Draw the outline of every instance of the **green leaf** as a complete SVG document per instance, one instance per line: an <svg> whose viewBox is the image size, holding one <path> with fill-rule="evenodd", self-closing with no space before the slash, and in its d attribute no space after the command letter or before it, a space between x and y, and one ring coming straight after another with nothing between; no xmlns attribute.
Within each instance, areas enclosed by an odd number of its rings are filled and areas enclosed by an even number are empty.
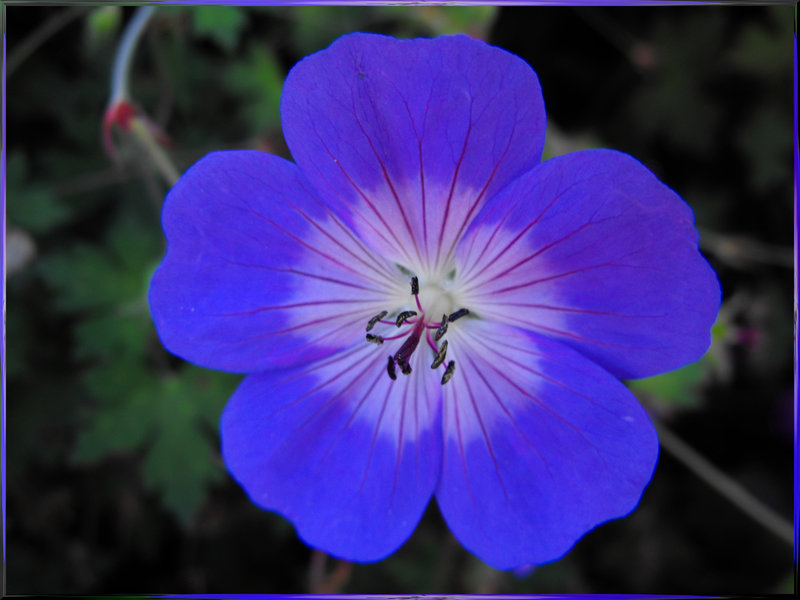
<svg viewBox="0 0 800 600"><path fill-rule="evenodd" d="M7 164L7 215L10 222L34 234L44 234L67 221L70 217L71 213L68 205L60 201L53 193L49 187L27 181L27 163L24 154L14 153L9 158Z"/></svg>
<svg viewBox="0 0 800 600"><path fill-rule="evenodd" d="M190 366L186 366L177 377L163 379L156 408L158 416L158 434L154 444L149 449L144 468L145 483L155 490L161 491L164 503L186 524L204 498L208 486L222 477L222 470L217 456L216 443L201 426L201 420L208 422L210 416L215 416L213 426L216 431L218 417L240 377Z"/></svg>
<svg viewBox="0 0 800 600"><path fill-rule="evenodd" d="M75 357L80 360L90 360L132 362L143 360L146 354L149 341L155 339L155 331L148 311L144 305L134 314L113 314L86 318L78 322L75 328Z"/></svg>
<svg viewBox="0 0 800 600"><path fill-rule="evenodd" d="M770 6L766 23L756 22L749 22L742 29L737 40L730 53L730 59L741 70L761 79L770 81L782 76L789 77L792 71L793 20L792 7L788 6Z"/></svg>
<svg viewBox="0 0 800 600"><path fill-rule="evenodd" d="M165 504L183 523L187 523L205 497L208 486L222 477L220 462L217 457L216 442L210 432L216 429L222 409L238 383L240 377L187 365L178 374L156 378L141 365L115 361L105 367L90 370L85 379L86 386L98 404L80 434L73 455L75 461L80 463L95 462L115 452L141 450L145 453L143 475L146 485L160 494Z"/></svg>
<svg viewBox="0 0 800 600"><path fill-rule="evenodd" d="M121 282L120 273L114 258L100 248L84 244L77 244L60 253L42 258L38 265L39 270L46 283L55 290L54 306L61 311L71 311L107 307L124 301L132 296L133 290Z"/></svg>
<svg viewBox="0 0 800 600"><path fill-rule="evenodd" d="M247 21L246 14L240 8L232 6L199 6L194 8L193 15L193 26L194 32L197 36L209 38L227 52L233 51L238 43L241 32Z"/></svg>
<svg viewBox="0 0 800 600"><path fill-rule="evenodd" d="M262 44L254 43L249 46L246 58L241 62L234 63L226 75L227 84L242 100L242 114L249 129L259 131L272 127L276 127L279 123L280 100L284 76L283 72L271 51Z"/></svg>
<svg viewBox="0 0 800 600"><path fill-rule="evenodd" d="M707 365L705 358L680 369L649 378L629 381L629 385L634 392L641 391L652 395L655 400L683 408L689 408L698 406L700 402L700 396L698 392L698 386L705 376Z"/></svg>
<svg viewBox="0 0 800 600"><path fill-rule="evenodd" d="M128 305L144 305L151 267L161 251L159 236L130 212L119 213L108 229L105 246L89 245L82 242L56 254L43 257L38 264L39 272L49 286L56 290L54 305L62 311L73 311L106 309L129 310Z"/></svg>
<svg viewBox="0 0 800 600"><path fill-rule="evenodd" d="M89 463L97 461L119 452L136 450L152 435L158 414L152 409L156 394L155 383L142 366L119 362L113 362L104 367L90 370L84 378L84 383L98 405L89 417L86 426L81 430L71 458L78 463Z"/></svg>

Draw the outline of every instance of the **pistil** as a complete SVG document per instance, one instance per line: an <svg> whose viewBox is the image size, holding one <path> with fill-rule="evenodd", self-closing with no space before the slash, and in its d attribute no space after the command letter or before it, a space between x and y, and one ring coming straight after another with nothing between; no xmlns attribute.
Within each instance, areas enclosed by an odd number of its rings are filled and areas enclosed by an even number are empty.
<svg viewBox="0 0 800 600"><path fill-rule="evenodd" d="M383 310L369 320L366 327L368 333L378 324L393 325L400 329L407 325L412 326L410 330L388 337L367 333L366 341L380 345L386 341L405 338L405 340L395 354L387 357L387 374L391 380L396 380L398 366L402 374L409 375L412 371L410 360L424 334L434 356L431 368L435 370L444 364L448 347L448 340L443 341L438 347L437 343L447 332L448 324L469 314L469 309L461 308L449 314L443 314L439 323L426 319L425 311L419 297L419 280L415 275L410 282L411 292L419 312L411 310L400 311L394 321L383 320L390 312ZM442 385L446 384L455 373L455 361L451 360L446 366L441 381ZM432 339L430 331L436 329Z"/></svg>

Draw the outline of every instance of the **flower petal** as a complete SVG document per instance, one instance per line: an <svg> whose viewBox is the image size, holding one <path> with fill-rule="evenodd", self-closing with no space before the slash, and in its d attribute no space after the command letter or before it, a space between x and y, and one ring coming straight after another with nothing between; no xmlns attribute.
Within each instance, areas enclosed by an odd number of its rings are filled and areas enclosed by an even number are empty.
<svg viewBox="0 0 800 600"><path fill-rule="evenodd" d="M645 412L625 386L601 368L564 345L530 331L473 320L447 334L458 371L444 388L443 405L444 454L441 479L436 494L440 509L451 530L466 548L495 568L507 569L530 563L540 564L560 558L584 534L606 520L622 517L634 509L653 472L658 453L657 436Z"/></svg>
<svg viewBox="0 0 800 600"><path fill-rule="evenodd" d="M287 364L298 364L363 339L363 330L368 319L385 307L387 300L401 290L407 295L407 281L396 268L375 256L341 221L324 208L301 180L295 164L261 152L236 152L211 153L190 169L169 193L163 210L163 224L168 243L167 254L153 277L149 297L154 323L165 346L175 354L203 366L237 372L250 372Z"/></svg>
<svg viewBox="0 0 800 600"><path fill-rule="evenodd" d="M485 318L523 326L560 339L621 378L645 377L677 368L698 359L710 345L710 330L720 307L720 290L716 275L698 250L691 209L639 162L625 154L608 150L584 151L549 160L513 183L490 201L476 219L457 250L459 286L473 311Z"/></svg>
<svg viewBox="0 0 800 600"><path fill-rule="evenodd" d="M428 39L398 40L384 36L358 33L341 37L327 49L303 59L291 70L284 85L281 108L284 134L294 159L322 197L349 219L360 235L382 254L410 267L431 270L444 260L484 201L514 178L539 162L544 142L545 115L540 86L534 72L523 60L501 49L463 35Z"/></svg>
<svg viewBox="0 0 800 600"><path fill-rule="evenodd" d="M286 516L308 544L340 558L357 561L377 561L397 549L412 533L431 497L439 475L441 460L441 420L438 381L419 372L391 381L386 372L386 355L374 346L365 343L326 359L288 371L251 375L244 380L224 411L221 428L223 457L228 468L256 504ZM415 371L427 368L419 357L412 364Z"/></svg>

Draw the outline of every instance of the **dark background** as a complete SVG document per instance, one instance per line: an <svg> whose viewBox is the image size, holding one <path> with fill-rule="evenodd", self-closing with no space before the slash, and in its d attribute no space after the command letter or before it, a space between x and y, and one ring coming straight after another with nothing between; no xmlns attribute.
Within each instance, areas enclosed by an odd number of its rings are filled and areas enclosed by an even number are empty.
<svg viewBox="0 0 800 600"><path fill-rule="evenodd" d="M433 502L412 538L392 557L372 565L349 565L315 554L298 541L289 522L255 507L225 472L218 453L217 419L239 377L199 369L166 354L154 333L146 303L148 281L164 250L158 215L167 185L127 134L117 131L118 166L105 155L99 138L117 39L133 8L6 7L9 61L47 24L60 24L7 77L7 392L7 592L12 593L476 593L789 593L792 589L791 546L751 520L664 450L653 480L634 515L591 531L563 560L525 572L495 572L462 549L447 530ZM655 417L772 509L790 520L792 503L792 143L792 7L530 8L452 7L158 8L137 50L130 86L135 100L174 140L168 152L181 171L211 149L258 148L286 155L277 111L281 84L290 65L344 33L360 29L408 37L465 31L520 55L538 71L549 116L547 156L588 147L612 147L635 155L682 195L695 211L703 251L719 274L725 300L709 354L693 366L631 386Z"/></svg>

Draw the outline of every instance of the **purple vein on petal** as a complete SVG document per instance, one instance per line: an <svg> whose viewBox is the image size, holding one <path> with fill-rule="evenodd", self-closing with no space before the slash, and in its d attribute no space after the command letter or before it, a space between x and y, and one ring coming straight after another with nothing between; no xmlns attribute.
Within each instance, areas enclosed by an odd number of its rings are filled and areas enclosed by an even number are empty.
<svg viewBox="0 0 800 600"><path fill-rule="evenodd" d="M584 267L538 279L533 280L520 284L505 287L498 290L487 290L474 295L475 297L498 294L528 287L565 277L595 269L616 266L622 266L611 262L607 262L601 264Z"/></svg>
<svg viewBox="0 0 800 600"><path fill-rule="evenodd" d="M291 402L276 409L265 416L263 420L265 422L284 410L294 407L300 403L334 383L341 378L351 373L346 369L342 369L333 376L326 379L304 394ZM374 368L374 363L367 361L367 365L356 376L351 379L349 384L336 394L335 394L312 414L297 430L301 429L324 409L332 404L339 398L352 386L355 381ZM323 365L317 365L304 373L293 375L276 383L275 387L308 375L314 371L327 367L336 361L331 361ZM344 360L354 353L352 351L345 356L341 354L337 359Z"/></svg>
<svg viewBox="0 0 800 600"><path fill-rule="evenodd" d="M329 453L339 440L342 434L351 426L357 415L366 401L371 395L373 390L382 376L382 372L377 369L377 374L372 383L367 389L355 407L347 421L342 427L320 458L317 465L317 469L320 467ZM366 374L369 369L365 369L350 382L346 388L325 404L325 406L330 406L336 400L342 396L355 382Z"/></svg>
<svg viewBox="0 0 800 600"><path fill-rule="evenodd" d="M362 480L359 487L359 491L361 491L366 481L368 472L370 467L374 452L374 448L377 440L378 435L388 402L392 387L390 386L387 391L382 403L380 412L374 428L370 444L370 449L368 455L367 463L365 466ZM383 376L383 372L379 372L379 377Z"/></svg>
<svg viewBox="0 0 800 600"><path fill-rule="evenodd" d="M498 301L493 303L494 306L510 306L548 310L560 312L575 313L603 316L608 316L622 318L662 318L666 316L666 313L652 315L632 314L623 314L615 312L585 309L581 308L558 306L536 303Z"/></svg>
<svg viewBox="0 0 800 600"><path fill-rule="evenodd" d="M358 318L344 323L333 329L326 329L322 335L315 338L310 339L305 343L294 348L294 351L299 351L311 346L318 346L325 338L334 337L340 332L348 329L352 331L353 327L363 323L365 319L361 315ZM223 346L260 339L291 332L309 326L311 322L305 322L295 326L282 330L266 332L244 337L220 341L219 344ZM331 319L329 317L321 320L324 321Z"/></svg>
<svg viewBox="0 0 800 600"><path fill-rule="evenodd" d="M359 256L333 236L315 220L306 215L300 208L290 203L290 206L295 210L314 227L321 233L346 252L365 266L373 271L378 275L390 282L392 273L386 269L382 261L380 263L384 270L378 270L375 265L377 258L368 251L359 241L357 245L372 261L365 260L364 258ZM354 241L356 241L351 231L341 225L333 214L326 208L326 211L331 219Z"/></svg>
<svg viewBox="0 0 800 600"><path fill-rule="evenodd" d="M504 247L488 261L487 266L497 261L521 239L533 227L540 222L543 217L562 195L559 194L544 208L542 212L525 227ZM523 198L520 194L520 197L516 203L512 205L502 220L497 225L491 235L490 242L502 228L507 218L519 205ZM476 269L478 265L484 263L482 255L472 266L467 276L472 273ZM478 273L483 273L487 269L481 269ZM471 284L474 280L474 278L468 280ZM488 243L486 248L490 247Z"/></svg>
<svg viewBox="0 0 800 600"><path fill-rule="evenodd" d="M471 284L473 288L481 285L485 285L502 278L523 265L537 258L545 252L568 240L579 233L595 225L617 218L618 217L609 217L596 221L590 221L571 231L560 238L553 241L547 244L532 254L525 257L501 272L497 274L493 274L487 279L480 280ZM534 223L531 223L522 233L524 234ZM515 243L521 238L518 235L511 244Z"/></svg>
<svg viewBox="0 0 800 600"><path fill-rule="evenodd" d="M236 210L241 210L247 212L271 225L296 242L303 247L329 260L338 266L342 268L363 277L363 274L338 260L329 254L319 249L312 246L306 241L301 239L276 223L271 219L263 215L257 211L249 207L244 207L229 205L222 203L223 205Z"/></svg>
<svg viewBox="0 0 800 600"><path fill-rule="evenodd" d="M487 240L483 245L485 249L491 248L494 239L498 232L502 230L507 220L522 200L521 195L516 202L509 207L502 219L500 219ZM483 261L484 252L478 256L477 260L471 261L463 273L462 276L466 287L472 280L470 276ZM463 254L468 257L471 257L475 244L478 240L478 236L475 235L471 236L469 249Z"/></svg>
<svg viewBox="0 0 800 600"><path fill-rule="evenodd" d="M382 293L382 290L379 290L348 281L344 281L336 278L328 277L306 272L291 268L282 268L272 267L267 265L251 264L225 260L226 264L248 268L260 269L297 275L330 282L340 285L360 289L371 292Z"/></svg>
<svg viewBox="0 0 800 600"><path fill-rule="evenodd" d="M503 359L503 362L508 362L538 377L540 377L574 394L583 398L589 402L603 408L607 408L602 404L598 404L595 399L587 395L577 391L563 383L533 368L529 365L518 361L513 356L497 349L500 348L511 350L517 354L521 353L526 354L540 358L546 358L551 363L566 367L570 367L574 365L559 362L554 360L544 353L538 353L522 347L503 343L497 340L484 341L487 346L491 346L498 357Z"/></svg>
<svg viewBox="0 0 800 600"><path fill-rule="evenodd" d="M232 317L252 315L267 311L297 308L311 306L315 306L339 304L365 304L374 303L374 300L347 300L339 299L337 300L329 300L311 301L298 303L260 307L247 311L232 313L203 313L204 316L223 317Z"/></svg>
<svg viewBox="0 0 800 600"><path fill-rule="evenodd" d="M420 175L420 191L422 207L422 214L423 236L425 248L425 259L427 268L431 270L429 243L427 221L427 204L425 186L424 166L422 154L422 139L418 137L418 148Z"/></svg>
<svg viewBox="0 0 800 600"><path fill-rule="evenodd" d="M598 449L584 434L582 429L558 413L553 410L537 396L533 395L520 386L514 381L504 372L491 363L487 361L487 366L514 388L523 396L535 402L538 406L569 427L587 443L608 467L607 462Z"/></svg>
<svg viewBox="0 0 800 600"><path fill-rule="evenodd" d="M405 247L397 237L393 230L388 224L380 212L369 198L353 180L344 168L341 163L330 150L323 140L316 129L316 127L312 122L312 127L317 138L324 148L329 157L333 160L349 183L372 211L394 240L394 244L389 241L370 219L365 218L350 202L343 198L342 199L350 208L365 223L382 239L391 247L392 246L402 249L409 263L413 262Z"/></svg>
<svg viewBox="0 0 800 600"><path fill-rule="evenodd" d="M544 458L535 444L531 441L520 427L516 420L507 407L494 387L469 356L465 358L472 365L473 369L491 393L495 400L520 436L533 451L542 462L547 470L549 475L554 482L555 480L551 471L549 462ZM508 358L508 357L498 353L501 358Z"/></svg>
<svg viewBox="0 0 800 600"><path fill-rule="evenodd" d="M495 177L500 165L510 149L514 131L516 128L516 121L514 124L505 149L502 154L496 162L490 175L468 211L467 211L460 227L448 251L447 259L450 259L454 253L458 243L472 219L474 212L482 200L489 186Z"/></svg>
<svg viewBox="0 0 800 600"><path fill-rule="evenodd" d="M352 230L341 222L339 218L326 207L325 210L331 219L344 234L348 236L355 245L361 249L364 254L368 256L380 264L382 273L389 282L393 282L396 274L395 272L388 268L384 260L380 260L371 250L367 248L361 240L355 236Z"/></svg>
<svg viewBox="0 0 800 600"><path fill-rule="evenodd" d="M326 252L312 246L305 241L299 238L270 219L263 217L277 229L281 231L286 235L304 247L330 261L340 267L346 270L361 276L363 276L360 272L342 262Z"/></svg>
<svg viewBox="0 0 800 600"><path fill-rule="evenodd" d="M309 320L281 330L270 331L242 338L237 338L237 341L245 341L265 338L276 335L280 335L297 331L323 323L330 322L331 318L329 315L318 319ZM324 339L333 333L337 333L343 329L354 327L352 326L364 323L364 318L360 316L358 318L346 322L342 324L335 330L326 329L324 335L309 341L310 344L315 344ZM308 344L298 347L303 348ZM231 343L229 342L220 342L223 343Z"/></svg>
<svg viewBox="0 0 800 600"><path fill-rule="evenodd" d="M402 217L406 228L413 243L417 258L420 254L416 237L407 216L396 190L395 186L392 181L388 173L386 166L376 150L371 138L366 132L360 119L356 116L356 121L361 131L368 143L381 169L384 178L389 188Z"/></svg>
<svg viewBox="0 0 800 600"><path fill-rule="evenodd" d="M347 251L345 247L337 240L333 238L313 219L309 217L291 201L286 196L282 190L275 188L268 182L246 171L233 171L256 180L268 189L283 199L286 204L292 208L317 229L328 237L338 245ZM357 240L349 230L341 225L327 206L319 201L316 195L312 195L313 200L332 218L336 221L340 228L354 241ZM254 209L245 201L247 209L241 207L231 206L231 208L250 211L255 215L269 222L272 221ZM357 244L365 254L372 257L372 253L358 240ZM362 263L375 269L374 265L360 259ZM361 190L353 183L357 191L363 196ZM388 279L391 280L391 272L387 271ZM331 154L331 158L338 163ZM380 235L380 232L376 229L376 233ZM386 238L382 238L387 242Z"/></svg>
<svg viewBox="0 0 800 600"><path fill-rule="evenodd" d="M405 416L408 394L411 385L406 385L403 390L403 394L400 413L399 432L398 432L396 453L397 455L395 462L392 491L391 491L389 507L392 507L397 487L398 472L400 467L404 442L403 433L404 435ZM387 391L387 400L392 388L390 386Z"/></svg>
<svg viewBox="0 0 800 600"><path fill-rule="evenodd" d="M472 98L470 101L470 119L465 137L456 167L451 181L439 234L440 243L437 247L437 251L435 263L439 264L440 255L444 238L444 234L456 185L458 180L458 176L467 148L473 125L472 117L473 103Z"/></svg>
<svg viewBox="0 0 800 600"><path fill-rule="evenodd" d="M505 499L508 504L511 505L508 495L494 451L492 444L481 415L472 390L468 377L464 377L464 383L475 415L478 421L483 437L496 472L497 477ZM472 361L468 354L463 357L470 363L472 369L477 369L477 365Z"/></svg>
<svg viewBox="0 0 800 600"><path fill-rule="evenodd" d="M628 344L616 344L609 342L594 339L579 335L569 331L547 326L531 321L520 318L514 322L514 324L527 327L534 330L540 330L561 335L565 337L579 341L587 342L603 346L630 349L648 349L644 346L635 346Z"/></svg>
<svg viewBox="0 0 800 600"><path fill-rule="evenodd" d="M467 468L467 461L464 449L462 432L460 420L458 412L458 403L453 396L451 403L457 436L459 450L464 478L466 482L469 495L473 504L477 508L477 502L473 492L471 482ZM443 425L444 432L448 430L446 421ZM446 460L447 452L443 453L443 460ZM444 464L442 470L445 471ZM444 411L446 417L447 411Z"/></svg>

